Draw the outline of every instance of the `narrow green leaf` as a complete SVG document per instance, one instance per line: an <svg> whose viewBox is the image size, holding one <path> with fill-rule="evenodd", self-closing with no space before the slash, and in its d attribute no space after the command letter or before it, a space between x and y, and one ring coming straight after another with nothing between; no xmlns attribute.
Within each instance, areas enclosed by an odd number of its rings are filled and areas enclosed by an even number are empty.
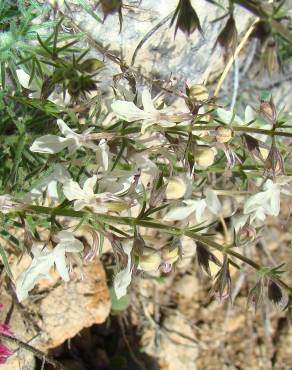
<svg viewBox="0 0 292 370"><path fill-rule="evenodd" d="M55 117L58 117L61 112L63 111L63 107L59 106L54 103L50 101L32 98L28 98L23 96L22 97L16 96L8 96L12 99L20 103L30 107L36 108L46 113Z"/></svg>
<svg viewBox="0 0 292 370"><path fill-rule="evenodd" d="M90 15L97 21L100 23L102 23L102 22L101 18L97 16L97 15L93 10L91 6L90 6L86 0L78 0L79 5Z"/></svg>
<svg viewBox="0 0 292 370"><path fill-rule="evenodd" d="M13 280L13 276L10 268L8 260L4 247L0 244L0 256L1 256L4 267L7 274L10 278L12 280Z"/></svg>

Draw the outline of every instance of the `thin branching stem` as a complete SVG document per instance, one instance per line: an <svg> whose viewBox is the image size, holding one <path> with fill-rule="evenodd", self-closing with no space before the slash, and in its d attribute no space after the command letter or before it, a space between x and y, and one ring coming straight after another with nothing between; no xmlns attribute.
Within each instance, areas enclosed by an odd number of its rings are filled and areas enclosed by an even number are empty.
<svg viewBox="0 0 292 370"><path fill-rule="evenodd" d="M257 128L249 127L235 126L231 126L232 130L235 132L256 133L265 135L273 137L274 136L292 137L292 133L279 131L270 130ZM192 131L214 131L218 128L218 124L217 126L213 125L196 125L192 127Z"/></svg>
<svg viewBox="0 0 292 370"><path fill-rule="evenodd" d="M230 246L221 245L215 242L208 236L203 235L189 229L182 229L164 224L154 219L149 218L145 219L130 217L125 217L102 214L93 214L83 211L75 211L70 209L58 208L53 208L41 206L29 206L26 210L26 212L60 216L66 216L76 218L82 218L86 216L104 223L118 225L117 224L127 225L131 227L140 226L152 229L156 229L173 236L187 236L198 242L202 243L223 253L233 257L247 264L259 272L265 268L245 256L233 250L234 245ZM272 276L271 277L274 281L279 283L284 288L292 294L292 289L278 277Z"/></svg>
<svg viewBox="0 0 292 370"><path fill-rule="evenodd" d="M41 351L26 343L16 338L6 334L0 333L0 339L6 342L17 345L23 349L24 349L34 354L39 360L44 361L54 366L54 368L62 370L69 370L59 362L55 360Z"/></svg>

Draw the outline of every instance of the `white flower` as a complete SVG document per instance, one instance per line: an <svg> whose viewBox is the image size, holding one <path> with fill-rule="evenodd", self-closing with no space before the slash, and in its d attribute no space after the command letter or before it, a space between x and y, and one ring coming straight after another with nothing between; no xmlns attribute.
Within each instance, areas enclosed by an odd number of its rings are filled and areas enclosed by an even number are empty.
<svg viewBox="0 0 292 370"><path fill-rule="evenodd" d="M25 89L29 89L34 92L29 94L29 97L34 98L40 98L41 92L41 83L36 77L36 75L32 80L30 84L29 83L30 79L30 75L26 73L23 69L16 69L16 74L19 82Z"/></svg>
<svg viewBox="0 0 292 370"><path fill-rule="evenodd" d="M83 146L96 150L99 147L93 143L90 139L90 133L94 128L90 128L81 134L78 134L69 128L63 120L59 119L58 118L57 123L59 128L64 137L60 137L55 135L45 135L35 140L29 149L33 152L36 152L46 154L53 154L58 153L64 149L68 148L70 154Z"/></svg>
<svg viewBox="0 0 292 370"><path fill-rule="evenodd" d="M39 181L27 195L25 198L27 202L31 202L42 197L44 191L47 191L47 195L53 202L59 200L57 188L57 184L59 183L63 184L70 179L69 172L60 164L56 164L53 169L52 173Z"/></svg>
<svg viewBox="0 0 292 370"><path fill-rule="evenodd" d="M180 221L185 219L191 215L191 214L195 213L196 219L198 223L208 220L208 216L206 212L207 210L211 211L214 215L218 215L221 212L222 206L214 190L208 188L205 193L206 197L199 200L194 200L190 199L182 201L185 206L175 207L168 212L164 217L164 221Z"/></svg>
<svg viewBox="0 0 292 370"><path fill-rule="evenodd" d="M249 106L247 106L244 115L244 119L242 119L231 111L226 110L222 108L217 108L216 112L220 120L226 124L229 125L235 124L236 125L252 127L256 128L260 128L271 129L272 127L272 123L268 123L267 121L257 116L255 111ZM252 133L251 135L257 139L263 141L267 141L267 135L259 134Z"/></svg>
<svg viewBox="0 0 292 370"><path fill-rule="evenodd" d="M71 201L74 200L74 210L78 211L86 207L92 208L94 212L101 213L105 213L111 210L114 211L121 211L125 209L130 207L130 204L117 196L109 192L105 192L97 194L94 193L94 189L97 182L97 176L95 175L92 177L87 179L84 184L82 189L76 181L70 180L66 182L63 187L63 191L66 198Z"/></svg>
<svg viewBox="0 0 292 370"><path fill-rule="evenodd" d="M264 220L267 215L278 216L280 212L280 196L282 192L288 195L291 195L289 191L287 191L284 186L288 184L292 179L291 177L287 177L283 176L276 180L276 184L269 178L264 185L264 191L258 193L251 196L246 202L244 206L244 213L245 215L249 214L252 222L255 219Z"/></svg>
<svg viewBox="0 0 292 370"><path fill-rule="evenodd" d="M173 109L168 108L161 110L157 110L154 106L150 93L148 89L144 88L142 92L142 98L143 110L139 108L132 102L118 100L112 103L111 107L114 113L120 118L128 122L132 122L142 120L142 123L141 131L143 135L147 129L153 125L157 124L163 127L170 127L175 126L176 122L178 122L191 118L183 114L181 115L187 119L183 119L178 115L174 115Z"/></svg>
<svg viewBox="0 0 292 370"><path fill-rule="evenodd" d="M243 121L239 116L235 114L231 111L226 110L222 108L217 108L216 112L218 116L221 121L227 124L231 124L234 123L240 125L245 125L249 123L255 119L255 115L254 112L250 106L247 106L245 112L245 117Z"/></svg>
<svg viewBox="0 0 292 370"><path fill-rule="evenodd" d="M127 289L131 282L132 276L133 267L130 265L132 265L131 258L132 245L128 245L130 244L124 246L124 250L127 255L127 264L126 268L118 272L115 276L113 284L114 289L117 299L121 298L127 294Z"/></svg>
<svg viewBox="0 0 292 370"><path fill-rule="evenodd" d="M28 269L19 275L16 281L16 292L19 302L28 297L28 292L33 289L35 285L40 279L45 278L50 279L50 271L53 266L56 266L56 268L63 280L69 281L69 274L66 259L66 253L80 253L83 249L83 245L79 240L75 238L73 234L67 231L61 231L56 236L56 240L58 243L54 249L48 249L45 245L45 243L34 243L32 249L33 259Z"/></svg>
<svg viewBox="0 0 292 370"><path fill-rule="evenodd" d="M38 80L35 75L34 77L30 84L29 85L30 76L25 71L21 69L17 69L16 71L17 77L19 82L24 88L29 89L32 91L28 96L31 98L35 98L39 99L41 96L41 86L42 82ZM70 102L71 97L69 93L67 91L65 96L64 98L63 92L61 93L54 90L46 99L60 106L67 106Z"/></svg>

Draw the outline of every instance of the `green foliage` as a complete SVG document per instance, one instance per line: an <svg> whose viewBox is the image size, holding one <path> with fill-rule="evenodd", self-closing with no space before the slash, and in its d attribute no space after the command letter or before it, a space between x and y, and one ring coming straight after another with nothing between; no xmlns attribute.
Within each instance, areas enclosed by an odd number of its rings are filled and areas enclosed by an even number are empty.
<svg viewBox="0 0 292 370"><path fill-rule="evenodd" d="M111 298L112 304L112 310L117 312L126 310L128 307L130 303L128 295L121 297L123 298L118 299L113 288L111 288L110 291Z"/></svg>
<svg viewBox="0 0 292 370"><path fill-rule="evenodd" d="M59 259L54 254L57 232L68 227L68 219L78 220L70 239L75 238L73 233L84 227L88 228L93 236L92 249L83 257L89 260L101 249L105 237L111 243L115 259L115 275L120 291L126 291L133 273L140 269L147 273L153 266L167 274L183 255L180 240L185 236L197 242L197 261L202 270L211 276L210 262L219 266L212 292L222 298L231 295L230 265L240 268L237 261L247 263L258 272L259 280L252 292L252 298L260 301L265 284L269 284L269 297L275 304L283 300L282 290L292 291L282 280L282 269L264 267L245 256L234 233L234 241L214 242L214 235L219 224L227 229L220 197L245 196L241 212L245 218L245 231L252 228L249 223L264 219L266 215L279 216L280 193L285 191L290 178L284 174L287 147L282 137L291 137L289 117L277 111L269 92L262 92L258 109L247 108L243 120L234 112L223 110L205 86L194 86L186 91L179 91L175 88L166 91L181 99L188 111L183 113L163 103L156 107L149 90L137 91L139 73L133 75L128 94L133 100L124 99L124 92L114 85L115 98L111 105L114 116L107 111L98 88L97 74L102 80L105 63L95 58L86 59L89 50L80 48L78 42L84 35L65 34L61 28L63 17L56 22L38 22L48 9L33 1L6 1L0 5L0 57L2 89L0 95L0 191L3 210L10 215L3 219L0 235L12 245L18 253L25 250L26 245L15 237L12 231L16 224L26 230L33 243L40 238L38 229L44 227L49 230L49 236L43 247L50 245L51 260L47 260L45 248L34 256L33 262L39 267L32 286L38 282L44 261L48 271ZM197 29L201 31L200 21L190 2L180 0L171 23L176 22L175 32L179 29L189 35ZM260 26L270 24L263 41L270 41L275 53L274 37L288 38L275 9L268 18L257 2L252 2L253 12L261 17ZM218 43L228 51L234 52L238 40L233 10L234 2L246 7L245 1L230 2L228 22L219 35ZM153 229L166 238L167 245L158 250L148 246L138 229ZM113 311L124 311L129 305L128 294L118 300L113 288L111 294ZM99 22L99 18L86 1L80 0L78 4ZM66 253L73 251L63 248L61 270L67 279ZM7 253L0 245L0 253L5 268L10 277ZM148 133L162 142L154 142L153 147L147 146ZM131 208L137 204L140 208L137 216L131 216ZM212 253L213 248L223 255L223 263ZM144 184L141 179L145 174L151 177L150 183ZM31 287L29 283L21 297L26 296ZM121 64L122 80L127 66ZM20 73L27 73L27 82L20 77ZM98 91L94 99L87 98L94 91ZM256 135L265 136L266 142L261 141ZM249 186L258 190L251 194ZM209 213L215 216L206 222ZM268 152L264 159L261 150ZM190 224L190 216L197 221ZM31 273L29 269L25 272L28 278ZM54 93L58 95L58 99L51 98ZM70 101L64 103L69 93ZM162 282L162 277L152 277ZM83 245L74 252L81 252ZM120 12L123 3L118 2ZM267 69L273 69L269 61ZM286 175L292 174L287 167ZM103 123L110 117L108 124Z"/></svg>

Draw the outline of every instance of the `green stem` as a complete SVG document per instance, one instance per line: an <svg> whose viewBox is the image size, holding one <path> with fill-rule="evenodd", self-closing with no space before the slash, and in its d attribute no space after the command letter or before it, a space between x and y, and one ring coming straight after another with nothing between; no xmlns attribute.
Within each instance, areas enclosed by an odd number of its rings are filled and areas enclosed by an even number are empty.
<svg viewBox="0 0 292 370"><path fill-rule="evenodd" d="M166 225L160 222L150 218L145 220L132 217L124 217L101 214L93 214L83 211L75 211L70 209L43 207L45 206L29 206L26 210L26 212L37 213L41 213L49 215L62 216L81 218L87 216L109 224L118 224L127 225L132 227L136 226L140 226L152 229L161 230L167 234L171 235L180 236L184 235L189 237L198 242L200 242L221 252L234 257L252 267L257 271L261 271L263 267L245 256L236 252L230 247L223 246L215 242L208 237L194 232L187 229L182 229ZM292 293L292 289L280 279L273 276L268 276L291 293Z"/></svg>
<svg viewBox="0 0 292 370"><path fill-rule="evenodd" d="M230 127L234 132L238 132L255 133L271 136L271 137L276 136L292 137L292 133L286 132L277 131L264 129L249 127L234 126L230 126ZM214 131L220 126L218 125L195 125L192 127L192 131ZM176 128L172 128L172 130L176 130L175 129L183 131L187 128L178 126Z"/></svg>
<svg viewBox="0 0 292 370"><path fill-rule="evenodd" d="M210 241L210 237L201 235L195 234L192 232L186 232L185 235L188 236L193 239L217 250L223 253L236 258L245 263L249 265L259 272L263 270L263 267L242 254L235 252L230 246L228 247L223 246L211 240ZM287 285L287 284L277 277L273 275L267 273L266 275L276 283L277 283L289 292L292 293L292 288ZM269 269L266 270L269 271Z"/></svg>

